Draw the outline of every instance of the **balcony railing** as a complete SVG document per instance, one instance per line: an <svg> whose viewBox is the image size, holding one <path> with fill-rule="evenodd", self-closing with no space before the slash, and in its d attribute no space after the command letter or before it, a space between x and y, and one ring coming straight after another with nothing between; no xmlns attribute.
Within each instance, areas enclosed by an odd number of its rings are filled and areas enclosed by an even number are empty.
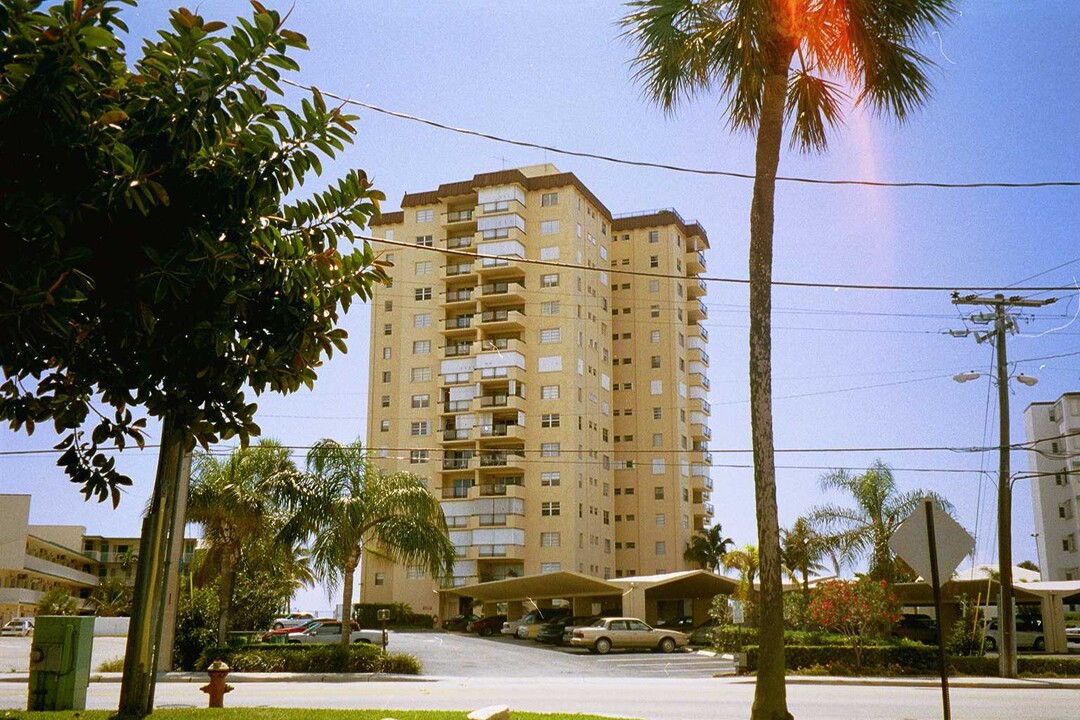
<svg viewBox="0 0 1080 720"><path fill-rule="evenodd" d="M510 429L520 427L519 425L510 423L511 424L504 424L484 425L480 426L480 437L506 437L517 433Z"/></svg>
<svg viewBox="0 0 1080 720"><path fill-rule="evenodd" d="M462 499L468 497L468 487L454 486L456 487L445 487L441 489L441 497L444 499Z"/></svg>
<svg viewBox="0 0 1080 720"><path fill-rule="evenodd" d="M496 395L488 395L480 396L480 408L499 407L505 407L509 406L511 396L512 397L522 397L519 395L500 394Z"/></svg>
<svg viewBox="0 0 1080 720"><path fill-rule="evenodd" d="M499 545L481 545L473 546L476 548L478 557L507 557L507 550L506 545L501 544Z"/></svg>
<svg viewBox="0 0 1080 720"><path fill-rule="evenodd" d="M453 441L468 440L471 435L471 428L447 428L442 431L444 441Z"/></svg>
<svg viewBox="0 0 1080 720"><path fill-rule="evenodd" d="M471 410L471 400L458 400L454 401L448 401L444 403L444 412L448 413L465 412Z"/></svg>
<svg viewBox="0 0 1080 720"><path fill-rule="evenodd" d="M486 311L481 314L481 322L486 323L514 321L512 322L520 322L523 315L521 309L506 309Z"/></svg>
<svg viewBox="0 0 1080 720"><path fill-rule="evenodd" d="M458 263L456 264L447 265L445 275L449 277L470 274L473 272L473 263Z"/></svg>
<svg viewBox="0 0 1080 720"><path fill-rule="evenodd" d="M471 457L452 457L450 458L444 458L442 465L443 470L464 470L469 468Z"/></svg>
<svg viewBox="0 0 1080 720"><path fill-rule="evenodd" d="M468 236L453 237L447 238L447 247L450 249L457 249L469 247L473 246L474 236L472 235L466 235Z"/></svg>
<svg viewBox="0 0 1080 720"><path fill-rule="evenodd" d="M448 291L446 294L446 302L451 303L468 301L472 300L473 288L466 288L468 289L463 289Z"/></svg>
<svg viewBox="0 0 1080 720"><path fill-rule="evenodd" d="M461 210L448 212L446 215L446 219L447 223L461 222L473 220L473 210L469 209L467 210Z"/></svg>
<svg viewBox="0 0 1080 720"><path fill-rule="evenodd" d="M472 343L458 343L445 346L445 357L450 357L467 356L471 354L472 347Z"/></svg>
<svg viewBox="0 0 1080 720"><path fill-rule="evenodd" d="M512 283L506 282L500 282L496 283L489 283L482 285L481 290L482 295L487 296L510 294L510 293L517 294L525 289L524 284L519 282Z"/></svg>
<svg viewBox="0 0 1080 720"><path fill-rule="evenodd" d="M501 467L506 466L511 462L516 464L522 460L522 456L516 453L506 452L490 453L480 455L480 467Z"/></svg>
<svg viewBox="0 0 1080 720"><path fill-rule="evenodd" d="M470 328L472 325L472 320L473 316L469 315L462 316L451 317L446 319L446 329L461 329Z"/></svg>

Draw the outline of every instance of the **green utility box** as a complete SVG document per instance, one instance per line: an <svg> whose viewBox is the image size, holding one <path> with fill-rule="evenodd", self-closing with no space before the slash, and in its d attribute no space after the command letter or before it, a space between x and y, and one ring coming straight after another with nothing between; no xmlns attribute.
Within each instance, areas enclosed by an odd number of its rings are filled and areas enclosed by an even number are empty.
<svg viewBox="0 0 1080 720"><path fill-rule="evenodd" d="M36 616L30 658L30 672L28 688L28 711L84 710L90 671L95 617L90 616Z"/></svg>

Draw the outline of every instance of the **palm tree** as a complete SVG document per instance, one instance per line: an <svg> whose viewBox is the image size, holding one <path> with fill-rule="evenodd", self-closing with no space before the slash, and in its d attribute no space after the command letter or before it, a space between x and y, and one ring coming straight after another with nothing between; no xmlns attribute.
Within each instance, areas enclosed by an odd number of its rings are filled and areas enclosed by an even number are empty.
<svg viewBox="0 0 1080 720"><path fill-rule="evenodd" d="M722 557L734 543L733 539L723 536L721 524L715 524L705 531L696 533L691 538L683 554L684 561L699 564L702 568L716 573L722 562Z"/></svg>
<svg viewBox="0 0 1080 720"><path fill-rule="evenodd" d="M946 512L953 513L953 505L936 493L921 489L899 492L891 469L879 460L858 476L844 470L838 470L825 474L819 481L823 491L838 490L847 494L856 502L854 507L831 504L815 506L808 515L809 524L821 535L826 546L836 552L842 562L850 565L869 557L869 576L895 583L901 573L888 543L892 535L903 520L915 510L924 498L933 498Z"/></svg>
<svg viewBox="0 0 1080 720"><path fill-rule="evenodd" d="M749 282L750 403L758 534L762 566L760 656L752 718L778 720L788 717L784 677L782 581L776 494L771 394L771 299L775 187L785 118L791 123L791 146L808 152L827 148L827 131L842 123L845 86L875 111L904 120L929 96L930 85L925 73L931 62L913 47L932 31L948 22L953 12L953 0L893 0L889 2L842 2L838 0L636 0L621 25L635 49L636 78L644 84L648 96L669 112L696 94L718 92L727 98L725 113L732 130L756 131L755 175L750 215Z"/></svg>
<svg viewBox="0 0 1080 720"><path fill-rule="evenodd" d="M760 569L759 552L756 546L749 544L742 548L725 552L721 558L721 563L725 569L738 571L740 581L736 594L737 598L745 602L752 602L754 598L754 583Z"/></svg>
<svg viewBox="0 0 1080 720"><path fill-rule="evenodd" d="M91 593L89 599L93 603L95 615L104 617L127 616L131 610L133 588L119 578L109 578L101 582Z"/></svg>
<svg viewBox="0 0 1080 720"><path fill-rule="evenodd" d="M813 529L807 519L800 517L794 523L790 529L781 530L781 551L782 561L791 579L796 582L801 582L804 604L808 607L810 598L809 578L811 574L815 574L827 568L819 562L830 554L823 540Z"/></svg>
<svg viewBox="0 0 1080 720"><path fill-rule="evenodd" d="M230 622L231 606L236 573L245 545L281 520L282 511L280 498L287 481L296 472L288 450L273 440L263 440L258 445L233 451L227 458L220 458L208 453L199 453L194 456L187 510L187 521L202 525L206 552L195 573L195 581L201 585L217 579L219 607L217 639L220 646L226 645Z"/></svg>
<svg viewBox="0 0 1080 720"><path fill-rule="evenodd" d="M364 553L375 553L402 563L423 565L436 579L448 576L452 571L456 550L449 538L441 505L418 478L407 472L383 474L371 463L359 440L346 446L325 438L315 444L308 453L303 491L284 533L289 537L312 537L310 552L315 572L333 592L340 584L342 591L342 645L348 645L356 570Z"/></svg>

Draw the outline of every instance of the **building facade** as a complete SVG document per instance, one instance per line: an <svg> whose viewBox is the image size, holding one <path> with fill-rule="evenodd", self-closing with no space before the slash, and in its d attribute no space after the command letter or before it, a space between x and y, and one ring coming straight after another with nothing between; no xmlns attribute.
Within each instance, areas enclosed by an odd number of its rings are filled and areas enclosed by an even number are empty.
<svg viewBox="0 0 1080 720"><path fill-rule="evenodd" d="M1029 455L1030 468L1037 475L1031 478L1032 500L1039 564L1043 580L1050 581L1080 580L1080 450L1080 392L1063 393L1055 402L1033 403L1025 410L1025 429L1028 442L1036 443Z"/></svg>
<svg viewBox="0 0 1080 720"><path fill-rule="evenodd" d="M94 589L106 579L118 578L130 585L134 583L134 572L139 542L138 538L112 538L86 535L86 527L70 525L30 525L29 520L31 495L0 494L0 527L4 527L4 535L0 542L0 625L15 617L35 616L38 601L48 592L55 589L64 589L78 600L78 611L88 613L94 609L89 599ZM184 564L190 562L196 540L187 539L184 548Z"/></svg>
<svg viewBox="0 0 1080 720"><path fill-rule="evenodd" d="M544 165L478 175L428 192L405 194L399 210L374 221L371 234L388 242L372 244L392 263L392 286L376 288L372 304L368 445L381 468L417 474L442 502L458 557L450 587L565 570L605 579L685 569L682 553L692 533L711 524L707 331L700 325L705 316L705 230L669 209L615 217L575 175ZM361 599L366 602L407 602L416 612L443 614L457 609L438 607L437 582L418 567L399 567L368 554L361 570Z"/></svg>

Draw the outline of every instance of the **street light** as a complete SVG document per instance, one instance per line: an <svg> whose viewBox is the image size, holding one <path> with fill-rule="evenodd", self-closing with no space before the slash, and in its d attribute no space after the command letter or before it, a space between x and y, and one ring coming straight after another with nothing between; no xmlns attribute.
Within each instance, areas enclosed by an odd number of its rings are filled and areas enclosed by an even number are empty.
<svg viewBox="0 0 1080 720"><path fill-rule="evenodd" d="M980 373L973 371L962 373L953 376L953 380L959 383L965 383L977 379L981 377Z"/></svg>

